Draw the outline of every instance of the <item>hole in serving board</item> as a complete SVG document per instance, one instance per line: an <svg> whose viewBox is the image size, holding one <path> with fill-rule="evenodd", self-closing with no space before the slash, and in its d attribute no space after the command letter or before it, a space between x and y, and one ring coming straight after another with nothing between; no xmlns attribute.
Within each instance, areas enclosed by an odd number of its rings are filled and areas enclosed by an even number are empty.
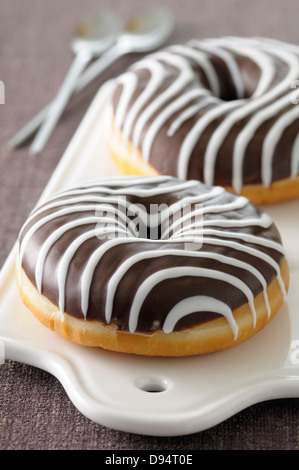
<svg viewBox="0 0 299 470"><path fill-rule="evenodd" d="M138 380L136 385L140 390L151 393L158 393L166 391L168 388L168 383L166 379L159 377L145 377Z"/></svg>

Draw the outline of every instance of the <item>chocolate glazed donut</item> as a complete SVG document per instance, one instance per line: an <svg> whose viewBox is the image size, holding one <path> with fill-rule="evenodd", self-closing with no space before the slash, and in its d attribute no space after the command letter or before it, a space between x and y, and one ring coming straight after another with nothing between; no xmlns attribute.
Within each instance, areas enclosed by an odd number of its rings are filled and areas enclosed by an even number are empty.
<svg viewBox="0 0 299 470"><path fill-rule="evenodd" d="M117 351L148 355L167 355L178 356L206 353L235 345L256 333L270 321L282 305L288 286L288 268L280 236L270 217L243 197L234 195L219 186L207 186L195 180L182 181L169 176L151 177L123 177L92 182L59 193L33 211L20 232L17 274L22 299L32 312L47 326L69 340L85 345L98 346Z"/></svg>
<svg viewBox="0 0 299 470"><path fill-rule="evenodd" d="M224 37L191 41L183 45L170 46L139 61L117 79L112 104L114 117L110 142L111 153L120 169L126 174L154 175L159 174L170 175L183 179L196 179L210 185L220 185L231 191L248 197L257 204L281 201L299 196L299 107L295 96L299 75L299 47L281 42L262 38Z"/></svg>

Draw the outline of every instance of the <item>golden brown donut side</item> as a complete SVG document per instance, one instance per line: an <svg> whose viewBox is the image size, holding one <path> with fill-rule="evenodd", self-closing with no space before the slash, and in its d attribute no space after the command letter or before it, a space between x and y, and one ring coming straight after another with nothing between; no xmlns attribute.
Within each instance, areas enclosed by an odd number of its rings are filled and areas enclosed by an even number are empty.
<svg viewBox="0 0 299 470"><path fill-rule="evenodd" d="M172 175L182 180L193 179L201 181L208 185L219 185L234 193L247 197L255 204L274 203L299 198L299 140L298 136L299 116L298 101L294 95L294 84L297 80L299 67L299 49L297 45L264 38L229 37L193 39L185 43L169 46L136 62L117 78L111 101L115 128L116 147L113 151L121 170L126 174L151 175L155 174ZM128 156L126 147L129 139L134 143L134 150L129 142ZM129 154L142 152L139 158Z"/></svg>
<svg viewBox="0 0 299 470"><path fill-rule="evenodd" d="M101 322L81 320L62 312L45 297L38 292L17 262L16 269L18 284L22 301L41 323L57 333L65 339L84 346L99 347L113 351L149 356L188 356L204 354L230 348L250 338L267 325L274 317L280 309L284 300L276 277L267 287L272 316L268 319L263 293L258 294L254 299L257 315L257 321L254 329L252 322L252 314L248 304L242 306L233 312L239 330L237 339L235 340L230 326L224 317L220 318L186 330L168 333L160 331L151 334L131 333L117 330L113 325L105 325ZM284 260L281 267L281 276L288 292L289 282L289 264Z"/></svg>
<svg viewBox="0 0 299 470"><path fill-rule="evenodd" d="M252 203L257 205L277 203L292 200L299 197L299 176L293 178L289 177L278 181L272 182L270 186L266 187L261 184L243 185L240 195L248 198ZM109 139L109 148L110 154L115 164L121 173L126 176L133 175L148 177L158 175L158 171L152 167L149 163L144 160L140 151L134 148L131 141L128 142L125 152L120 150L122 148L116 138L113 130L112 129ZM232 187L226 187L224 188L234 194L235 192ZM119 132L120 139L121 141L121 132Z"/></svg>

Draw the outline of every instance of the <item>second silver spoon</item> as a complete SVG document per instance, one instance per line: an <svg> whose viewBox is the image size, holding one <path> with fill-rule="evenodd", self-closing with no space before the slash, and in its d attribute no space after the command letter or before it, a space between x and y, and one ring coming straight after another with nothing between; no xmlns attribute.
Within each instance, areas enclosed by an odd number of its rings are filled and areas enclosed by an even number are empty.
<svg viewBox="0 0 299 470"><path fill-rule="evenodd" d="M147 52L161 46L169 37L173 30L174 24L173 19L168 10L161 8L155 8L144 13L129 22L124 30L119 36L114 45L98 59L85 70L79 78L74 90L75 94L83 89L94 79L116 60L123 55L130 53ZM10 147L15 147L19 146L27 140L30 136L34 134L43 122L49 109L50 104L40 112L25 126L16 134L10 142Z"/></svg>

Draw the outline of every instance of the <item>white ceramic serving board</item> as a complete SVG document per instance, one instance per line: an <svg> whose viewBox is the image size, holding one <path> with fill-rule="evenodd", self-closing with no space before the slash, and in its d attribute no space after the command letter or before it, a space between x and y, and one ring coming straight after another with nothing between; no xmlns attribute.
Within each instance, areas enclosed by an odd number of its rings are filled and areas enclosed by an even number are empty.
<svg viewBox="0 0 299 470"><path fill-rule="evenodd" d="M225 351L204 356L187 358L148 358L115 353L99 349L81 347L63 339L40 324L22 304L18 295L14 270L15 247L7 260L0 275L0 345L5 359L11 359L41 368L51 373L60 381L73 404L88 418L105 426L124 431L147 435L166 436L184 435L204 430L214 426L254 403L276 398L299 397L299 200L264 208L274 219L282 235L289 260L291 272L290 289L286 304L268 326L248 341ZM82 181L119 174L110 160L106 144L106 126L109 121L109 99L112 83L107 83L98 93L45 190L41 199L46 198L55 192Z"/></svg>

